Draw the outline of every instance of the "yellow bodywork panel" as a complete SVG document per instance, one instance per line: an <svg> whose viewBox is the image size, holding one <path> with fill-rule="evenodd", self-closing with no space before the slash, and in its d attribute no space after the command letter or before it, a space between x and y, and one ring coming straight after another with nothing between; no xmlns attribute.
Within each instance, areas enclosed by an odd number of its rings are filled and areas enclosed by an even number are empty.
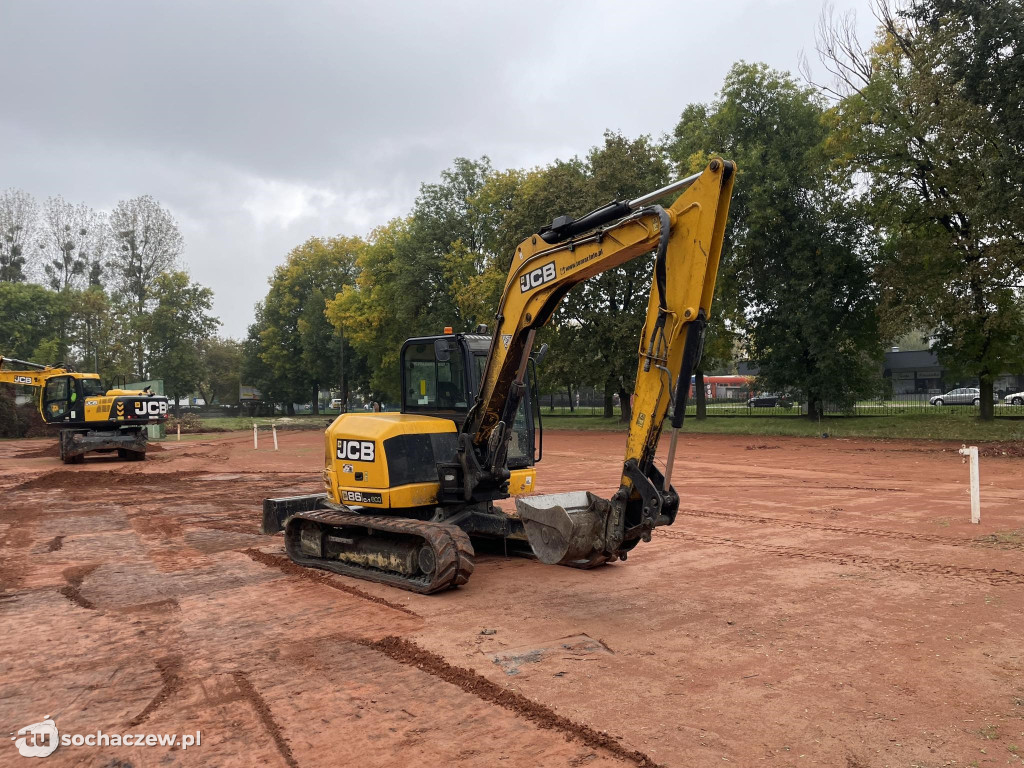
<svg viewBox="0 0 1024 768"><path fill-rule="evenodd" d="M448 419L410 414L365 412L341 414L325 432L325 467L323 477L327 494L332 502L385 509L401 509L438 504L437 461L452 459L443 452L450 448L453 453L458 430L454 422ZM535 469L512 470L509 488L511 496L535 491Z"/></svg>

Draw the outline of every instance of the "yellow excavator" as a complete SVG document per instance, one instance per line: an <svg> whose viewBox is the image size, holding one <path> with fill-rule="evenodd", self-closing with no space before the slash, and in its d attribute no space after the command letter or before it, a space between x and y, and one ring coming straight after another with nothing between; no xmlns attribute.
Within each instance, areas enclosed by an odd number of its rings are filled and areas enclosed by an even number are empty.
<svg viewBox="0 0 1024 768"><path fill-rule="evenodd" d="M105 389L98 374L77 372L65 365L49 366L0 356L0 382L38 389L37 408L44 422L59 430L60 458L67 464L82 463L87 452L116 452L120 458L132 461L145 460L147 446L147 425L164 422L168 417L168 399L149 390Z"/></svg>
<svg viewBox="0 0 1024 768"><path fill-rule="evenodd" d="M670 481L692 373L699 360L715 284L735 172L734 163L714 158L703 171L636 199L612 202L576 219L562 216L518 246L513 256L492 333L452 334L408 339L401 351L402 412L341 414L325 431L324 493L264 500L262 530L268 534L284 531L285 551L294 562L428 594L466 583L473 570L474 544L536 557L540 562L586 568L621 559L640 541L649 541L654 527L673 524L680 500ZM536 330L547 323L565 294L581 281L651 252L655 261L645 323L638 347L638 366L620 487L609 500L585 491L535 496L535 464L542 456L542 427L537 409L535 365L547 349L532 353ZM654 463L662 427L671 408L671 438L664 473ZM493 503L516 495L514 515ZM667 210L655 202L675 193L681 193Z"/></svg>

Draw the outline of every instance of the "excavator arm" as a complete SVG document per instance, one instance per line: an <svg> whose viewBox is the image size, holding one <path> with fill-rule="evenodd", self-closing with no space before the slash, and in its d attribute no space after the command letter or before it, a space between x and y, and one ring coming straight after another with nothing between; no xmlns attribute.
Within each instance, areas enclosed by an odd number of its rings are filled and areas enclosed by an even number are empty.
<svg viewBox="0 0 1024 768"><path fill-rule="evenodd" d="M478 397L460 434L458 453L467 501L503 497L509 474L505 464L512 426L525 386L525 372L537 329L546 324L565 295L578 283L645 254L655 252L655 264L644 329L640 339L631 419L620 489L609 501L584 492L516 500L533 550L543 562L590 564L620 558L642 538L648 540L653 527L673 522L679 499L669 483L677 433L682 422L691 374L700 357L703 336L712 301L735 170L731 162L715 159L700 173L634 200L613 202L578 219L558 217L551 226L522 242L515 252L497 312L495 330ZM664 475L653 464L667 410L673 404L673 438ZM677 199L667 210L652 202L682 189Z"/></svg>

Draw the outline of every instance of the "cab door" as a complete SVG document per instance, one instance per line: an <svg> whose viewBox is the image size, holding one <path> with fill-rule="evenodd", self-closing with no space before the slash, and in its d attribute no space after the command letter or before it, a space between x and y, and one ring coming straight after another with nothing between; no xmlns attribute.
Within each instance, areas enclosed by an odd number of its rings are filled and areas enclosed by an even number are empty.
<svg viewBox="0 0 1024 768"><path fill-rule="evenodd" d="M72 420L73 400L75 393L75 382L72 376L59 376L48 379L44 387L43 394L42 413L44 420L48 423L57 423Z"/></svg>

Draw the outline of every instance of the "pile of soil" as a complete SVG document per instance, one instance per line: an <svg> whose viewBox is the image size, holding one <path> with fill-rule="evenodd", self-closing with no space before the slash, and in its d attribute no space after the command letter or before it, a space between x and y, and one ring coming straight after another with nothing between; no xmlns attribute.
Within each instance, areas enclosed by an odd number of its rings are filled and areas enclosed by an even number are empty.
<svg viewBox="0 0 1024 768"><path fill-rule="evenodd" d="M167 434L169 435L177 433L179 426L182 434L193 434L225 432L230 430L219 427L208 426L197 414L191 413L184 413L177 417L171 415L166 423Z"/></svg>
<svg viewBox="0 0 1024 768"><path fill-rule="evenodd" d="M1015 457L1019 458L1024 457L1024 441L1006 441L1000 442L981 443L978 447L980 457Z"/></svg>
<svg viewBox="0 0 1024 768"><path fill-rule="evenodd" d="M41 437L49 434L46 426L34 405L28 404L19 406L15 404L14 392L8 387L0 387L0 438L10 438Z"/></svg>

